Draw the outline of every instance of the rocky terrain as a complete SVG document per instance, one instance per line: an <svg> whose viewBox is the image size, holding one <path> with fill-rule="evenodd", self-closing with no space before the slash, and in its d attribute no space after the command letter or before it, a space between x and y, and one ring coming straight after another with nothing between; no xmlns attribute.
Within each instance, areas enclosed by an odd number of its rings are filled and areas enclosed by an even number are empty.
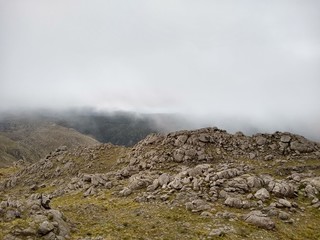
<svg viewBox="0 0 320 240"><path fill-rule="evenodd" d="M273 134L257 134L253 136L246 136L240 132L234 134L215 128L206 128L193 131L181 131L163 135L153 133L131 148L123 147L107 144L72 149L64 146L58 148L32 165L21 163L14 167L1 169L0 174L0 239L133 239L320 239L319 225L320 203L320 145L295 134L277 132Z"/></svg>

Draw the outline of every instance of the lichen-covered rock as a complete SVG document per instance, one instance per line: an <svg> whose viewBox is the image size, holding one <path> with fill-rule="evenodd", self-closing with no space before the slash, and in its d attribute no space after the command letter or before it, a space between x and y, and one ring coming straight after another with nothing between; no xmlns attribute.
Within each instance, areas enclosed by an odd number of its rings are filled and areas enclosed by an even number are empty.
<svg viewBox="0 0 320 240"><path fill-rule="evenodd" d="M281 197L289 197L291 198L296 196L296 189L292 184L285 181L270 181L268 185L268 190L275 194L276 196Z"/></svg>
<svg viewBox="0 0 320 240"><path fill-rule="evenodd" d="M271 219L271 218L264 214L260 211L251 211L251 212L244 216L244 218L245 222L249 223L264 229L271 230L275 228L275 224Z"/></svg>
<svg viewBox="0 0 320 240"><path fill-rule="evenodd" d="M260 200L264 201L270 198L270 195L268 191L266 190L268 189L262 188L260 189L254 194L255 198L259 199Z"/></svg>
<svg viewBox="0 0 320 240"><path fill-rule="evenodd" d="M240 198L236 197L229 197L225 200L224 204L227 206L235 208L239 208L239 209L243 207L243 202Z"/></svg>

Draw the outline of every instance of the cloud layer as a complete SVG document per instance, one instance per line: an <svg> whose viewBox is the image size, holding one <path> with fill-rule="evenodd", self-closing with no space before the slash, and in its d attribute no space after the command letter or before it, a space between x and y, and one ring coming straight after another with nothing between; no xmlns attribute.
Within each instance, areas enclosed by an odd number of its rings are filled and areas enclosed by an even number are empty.
<svg viewBox="0 0 320 240"><path fill-rule="evenodd" d="M252 122L267 129L311 128L320 134L320 93L320 2L316 0L283 0L259 1L255 0L201 1L180 0L170 1L131 1L39 0L0 0L0 110L22 108L49 108L92 107L102 110L126 110L142 112L169 112L188 114L203 119L224 119L231 119L235 121Z"/></svg>

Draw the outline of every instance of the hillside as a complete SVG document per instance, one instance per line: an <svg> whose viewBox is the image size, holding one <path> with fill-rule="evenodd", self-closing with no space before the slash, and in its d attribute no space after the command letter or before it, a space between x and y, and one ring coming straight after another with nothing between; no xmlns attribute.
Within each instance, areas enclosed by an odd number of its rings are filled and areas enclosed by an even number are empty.
<svg viewBox="0 0 320 240"><path fill-rule="evenodd" d="M73 148L79 146L90 146L98 144L99 142L91 137L82 134L72 129L63 127L51 122L43 121L36 121L28 119L19 119L15 120L15 119L2 120L0 124L0 166L8 166L16 161L21 160L28 162L34 162L45 156L60 146L66 146L69 148Z"/></svg>
<svg viewBox="0 0 320 240"><path fill-rule="evenodd" d="M126 146L132 146L144 138L149 134L153 132L160 132L154 120L152 117L144 115L139 115L127 112L123 112L110 114L102 114L91 112L82 112L78 113L63 113L58 117L53 120L60 125L65 127L72 128L84 134L92 136L100 142Z"/></svg>
<svg viewBox="0 0 320 240"><path fill-rule="evenodd" d="M150 135L131 148L105 144L89 147L79 147L75 149L58 148L45 158L31 165L2 169L0 173L0 202L0 239L7 239L167 239L319 239L320 183L320 145L301 136L288 133L260 134L246 136L241 133L231 134L216 128L206 128L192 131L180 131L164 135L158 134Z"/></svg>

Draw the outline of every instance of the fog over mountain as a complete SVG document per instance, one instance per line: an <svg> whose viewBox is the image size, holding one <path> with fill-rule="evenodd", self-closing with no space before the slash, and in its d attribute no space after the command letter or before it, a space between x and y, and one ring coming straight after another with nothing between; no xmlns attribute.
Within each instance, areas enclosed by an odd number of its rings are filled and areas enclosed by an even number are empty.
<svg viewBox="0 0 320 240"><path fill-rule="evenodd" d="M280 0L262 1L252 0L238 1L234 0L222 1L108 1L60 0L56 1L38 0L0 0L0 107L1 115L7 112L47 109L55 111L89 108L97 112L127 111L145 114L174 114L179 117L169 124L163 117L158 119L158 125L171 130L209 126L216 126L233 131L241 130L249 134L260 131L272 132L278 130L295 132L320 141L320 2L316 0Z"/></svg>

